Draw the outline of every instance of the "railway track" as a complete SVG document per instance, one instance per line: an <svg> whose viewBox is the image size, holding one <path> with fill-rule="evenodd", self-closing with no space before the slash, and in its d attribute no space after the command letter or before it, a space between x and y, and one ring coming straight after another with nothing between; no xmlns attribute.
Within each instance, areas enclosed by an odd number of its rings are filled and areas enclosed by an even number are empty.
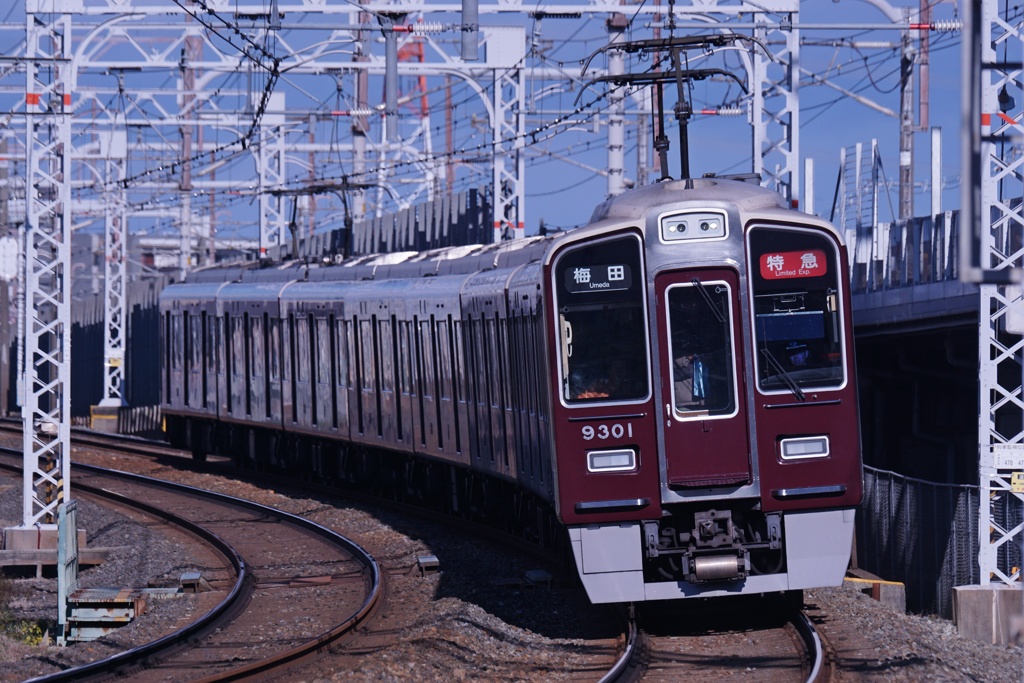
<svg viewBox="0 0 1024 683"><path fill-rule="evenodd" d="M698 678L703 682L741 679L769 683L823 683L831 679L832 670L820 637L812 621L801 610L756 611L749 606L757 600L743 598L738 604L747 606L724 610L719 607L694 606L648 609L641 626L632 619L627 647L615 666L601 679L600 683L624 683L631 682L656 683ZM751 625L739 630L734 626L739 620Z"/></svg>
<svg viewBox="0 0 1024 683"><path fill-rule="evenodd" d="M821 651L821 643L810 621L803 614L790 614L790 620L774 617L741 631L733 631L736 623L746 623L745 619L735 615L719 629L681 626L679 617L666 619L646 614L640 621L642 628L634 620L621 638L618 658L599 657L591 671L598 672L594 677L579 680L599 680L603 683L674 680L696 674L709 681L734 678L739 673L746 673L751 680L786 681L828 681L828 666ZM206 463L194 463L188 454L162 445L140 440L76 431L72 441L79 448L110 448L114 442L122 452L141 454L161 462L183 462L202 471L238 471L216 456ZM686 615L682 620L708 624L706 617L692 613L693 603L676 609L677 613ZM81 488L81 477L76 477L76 486ZM598 661L611 662L602 665Z"/></svg>
<svg viewBox="0 0 1024 683"><path fill-rule="evenodd" d="M74 464L75 494L104 499L105 504L133 508L203 540L225 559L220 566L207 568L203 577L223 598L198 620L157 640L104 659L36 679L42 681L78 681L130 675L133 680L240 680L305 662L364 623L381 600L383 589L379 569L373 559L348 539L307 519L242 499L133 474ZM5 450L4 468L17 468L11 462L21 453Z"/></svg>

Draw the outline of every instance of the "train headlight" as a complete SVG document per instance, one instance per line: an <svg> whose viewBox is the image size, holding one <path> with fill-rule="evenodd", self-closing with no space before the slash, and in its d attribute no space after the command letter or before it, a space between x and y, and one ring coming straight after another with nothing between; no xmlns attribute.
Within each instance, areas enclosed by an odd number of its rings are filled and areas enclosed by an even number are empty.
<svg viewBox="0 0 1024 683"><path fill-rule="evenodd" d="M636 466L636 452L631 449L619 449L615 450L587 451L588 472L617 472L634 470Z"/></svg>
<svg viewBox="0 0 1024 683"><path fill-rule="evenodd" d="M661 241L665 243L694 240L724 239L727 235L727 217L724 212L712 211L685 211L665 214L659 217Z"/></svg>
<svg viewBox="0 0 1024 683"><path fill-rule="evenodd" d="M812 458L821 458L829 456L829 438L825 436L814 436L810 437L803 437L782 439L780 443L781 455L782 460L794 460Z"/></svg>

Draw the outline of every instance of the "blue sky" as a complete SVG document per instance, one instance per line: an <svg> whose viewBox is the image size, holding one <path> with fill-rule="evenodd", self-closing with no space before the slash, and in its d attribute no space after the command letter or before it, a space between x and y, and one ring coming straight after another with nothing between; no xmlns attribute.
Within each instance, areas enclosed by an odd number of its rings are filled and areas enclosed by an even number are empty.
<svg viewBox="0 0 1024 683"><path fill-rule="evenodd" d="M804 41L845 43L845 45L804 45L801 50L801 65L837 85L894 112L899 113L899 32L895 30L869 30L858 26L890 24L889 19L879 8L864 0L814 1L801 3L800 22L804 24L849 26L846 30L804 29ZM880 219L891 219L890 205L898 213L899 121L826 86L811 84L809 77L802 77L800 93L801 105L800 156L814 158L814 210L827 218L830 214L839 167L840 149L861 143L869 150L872 137L878 140L884 174L893 187L878 198ZM960 33L930 33L930 126L942 128L943 210L959 206L959 173L961 103L959 93L961 53ZM586 181L584 172L554 166L538 165L527 170L527 199L528 229L541 217L546 223L568 228L586 221L590 207L606 190L603 177ZM735 173L751 171L750 129L744 117L696 117L689 123L691 176L708 172ZM931 133L914 134L915 206L915 215L929 213L931 197L920 184L931 182ZM693 88L694 108L718 105L723 95L722 83L700 82ZM954 20L957 15L957 5L946 1L933 7L933 20ZM668 124L672 145L669 156L674 175L677 171L676 125L670 116ZM919 9L917 0L890 3L893 7ZM586 150L597 166L605 151ZM627 177L633 173L627 162ZM599 25L591 29L598 35Z"/></svg>
<svg viewBox="0 0 1024 683"><path fill-rule="evenodd" d="M581 92L578 84L530 79L526 84L530 101L526 129L558 132L529 146L526 154L524 223L528 234L536 232L541 220L551 227L569 228L584 224L607 193L607 181L597 173L607 165L606 99L602 85ZM921 0L811 0L801 3L801 67L892 112L899 112L899 31L864 28L892 25L879 6L918 9ZM168 63L125 74L126 94L117 95L115 75L101 66L80 77L79 85L96 88L98 103L127 110L136 121L166 118L162 130L133 124L129 137L129 177L146 178L153 169L172 183L152 197L136 189L128 201L167 209L154 229L165 233L177 229L176 206L182 201L167 168L181 168L144 151L147 144L165 143L173 156L180 137L174 97L180 73L176 49ZM806 77L801 78L800 157L815 159L815 212L829 217L842 148L878 140L886 180L895 184L899 175L899 125L897 120ZM340 144L310 164L302 151L290 154L289 186L340 179L354 170L342 146L351 142L351 118L331 117L330 110L354 107L354 78L292 72L282 74L274 93L287 96L287 110L269 113L290 123L289 145L307 141L306 122L312 114L321 116L316 140ZM537 19L528 12L586 5L579 0L565 0L557 5L538 2L515 13L480 14L483 25L521 25L536 49L528 65L555 70L577 66L580 60L609 42L603 16ZM957 208L959 201L960 111L960 33L931 33L931 124L943 129L943 208ZM242 191L197 196L197 202L218 207L216 228L222 237L251 236L255 219L254 171L252 154L234 146L216 157L216 172L202 172L214 157L202 157L193 168L197 185L208 178ZM751 171L751 134L745 116L697 116L689 125L691 175ZM436 76L428 94L434 153L445 150L446 110L452 110L453 149L464 157L478 156L490 139L479 93L458 82L448 106ZM690 93L694 109L745 105L739 87L727 78L695 82ZM246 60L238 56L239 69L207 84L207 92L235 93L216 104L245 113ZM275 44L285 51L304 41L315 43L318 18L290 13ZM23 4L18 0L0 18L11 30L3 35L8 56L24 51ZM316 230L339 228L344 211L339 198L326 193L317 198ZM656 0L641 0L620 7L633 21L629 39L651 38L650 17L637 9L649 10ZM479 158L458 166L455 189L490 185L490 174ZM930 134L915 133L915 179L919 184L930 180ZM696 54L694 66L724 68L744 78L740 54L733 51L703 60ZM635 178L637 148L635 117L627 118L626 177ZM239 128L209 126L205 149L237 140ZM21 103L25 76L15 70L6 76L4 95ZM180 14L145 49L164 50L183 21ZM668 114L670 173L678 175L677 125ZM329 45L338 63L351 59L352 42L342 35ZM83 104L77 114L81 140L89 140L93 104ZM933 21L955 20L959 6L952 1L935 4ZM880 218L888 221L899 197L895 186L879 200ZM164 89L163 110L136 94L149 86ZM382 77L371 76L368 104L379 105L384 97ZM929 210L930 195L917 188L914 213L921 215ZM574 110L577 96L586 105L569 126L552 124ZM171 0L133 0L135 5L177 9ZM459 22L458 14L426 13L425 21ZM237 48L220 38L210 40L229 59ZM377 37L366 44L376 56L384 53L380 32L369 32ZM452 47L459 35L450 31L429 38ZM415 121L414 100L402 110L407 130ZM631 62L626 69L640 72L650 67L649 60ZM125 53L115 38L102 56ZM671 112L675 88L666 86L666 109ZM265 73L253 79L256 93L268 82ZM380 117L374 118L371 139L379 139ZM415 86L415 78L402 78L403 93ZM84 0L87 7L107 6L105 0ZM247 20L254 35L260 34L258 20ZM402 172L415 174L415 164L406 163ZM333 15L329 21L352 21L345 15ZM739 0L720 0L720 4L735 7ZM604 57L596 58L594 67L605 68ZM328 6L347 7L341 0L332 0ZM692 34L698 30L686 27L677 34Z"/></svg>

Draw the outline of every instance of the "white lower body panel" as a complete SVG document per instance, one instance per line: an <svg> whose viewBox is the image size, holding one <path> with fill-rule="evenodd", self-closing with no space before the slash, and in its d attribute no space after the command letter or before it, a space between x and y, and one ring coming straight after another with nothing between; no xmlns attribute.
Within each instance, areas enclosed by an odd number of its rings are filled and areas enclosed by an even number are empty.
<svg viewBox="0 0 1024 683"><path fill-rule="evenodd" d="M853 540L855 511L851 509L784 513L783 518L787 573L749 576L745 580L692 583L684 581L665 581L645 583L643 573L643 542L642 525L638 522L570 527L569 533L578 573L592 603L638 602L696 597L714 597L793 590L842 584L849 562Z"/></svg>

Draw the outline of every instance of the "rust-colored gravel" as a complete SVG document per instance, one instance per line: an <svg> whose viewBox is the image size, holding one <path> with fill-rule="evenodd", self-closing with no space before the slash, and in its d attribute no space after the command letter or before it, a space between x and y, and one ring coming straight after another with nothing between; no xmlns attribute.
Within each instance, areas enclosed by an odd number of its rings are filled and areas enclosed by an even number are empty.
<svg viewBox="0 0 1024 683"><path fill-rule="evenodd" d="M388 590L388 607L371 627L315 663L285 675L283 681L376 681L489 680L497 681L597 680L615 656L617 632L605 609L592 607L570 578L556 574L553 587L527 588L523 576L541 565L507 549L419 519L344 501L289 495L208 474L201 474L150 463L143 470L200 487L219 490L301 514L341 531L371 551L384 567ZM950 621L902 614L849 587L807 591L806 602L841 660L841 681L989 681L1001 683L1024 680L1022 648L987 645L959 636ZM122 547L107 564L85 572L82 579L92 585L138 585L177 577L181 566L189 563L189 549L136 522L87 504L79 513L92 545ZM75 649L112 651L145 641L198 609L193 597L152 606L136 623L101 641L64 648L25 645L0 636L0 681L18 681L53 670L55 662L76 661ZM56 617L56 589L52 579L19 579L14 583L18 596L9 608L19 617L44 620ZM20 518L20 481L0 479L0 525L12 525ZM75 448L74 459L131 470L131 458L101 456ZM416 561L422 555L437 555L442 571L420 577Z"/></svg>

